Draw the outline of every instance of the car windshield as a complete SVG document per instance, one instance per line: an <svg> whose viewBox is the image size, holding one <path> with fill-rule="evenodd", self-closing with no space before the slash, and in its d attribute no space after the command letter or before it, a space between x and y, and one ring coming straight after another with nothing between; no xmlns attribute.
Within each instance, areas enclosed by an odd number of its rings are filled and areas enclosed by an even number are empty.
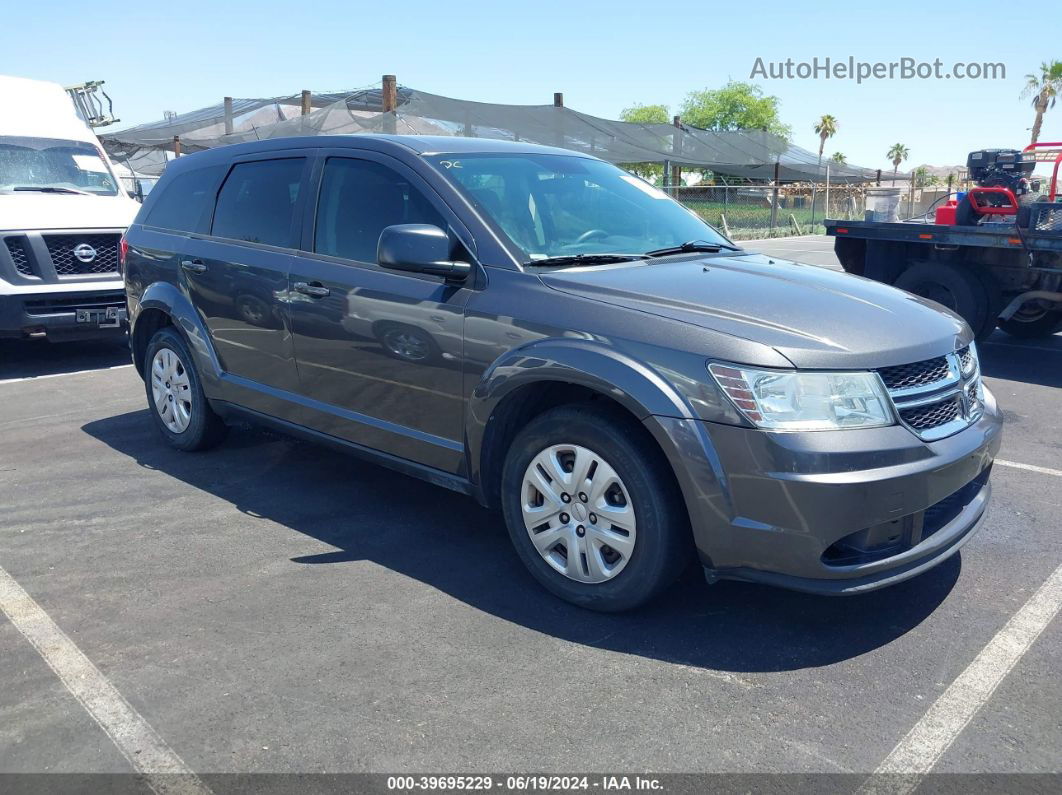
<svg viewBox="0 0 1062 795"><path fill-rule="evenodd" d="M94 195L111 196L118 195L118 186L99 150L92 143L48 138L0 136L0 191L24 190L63 193L90 193Z"/></svg>
<svg viewBox="0 0 1062 795"><path fill-rule="evenodd" d="M728 241L699 217L645 181L607 163L574 155L534 154L454 154L428 157L429 161L453 183L501 230L522 253L524 263L577 255L623 254L638 255L695 241L702 244L728 246Z"/></svg>

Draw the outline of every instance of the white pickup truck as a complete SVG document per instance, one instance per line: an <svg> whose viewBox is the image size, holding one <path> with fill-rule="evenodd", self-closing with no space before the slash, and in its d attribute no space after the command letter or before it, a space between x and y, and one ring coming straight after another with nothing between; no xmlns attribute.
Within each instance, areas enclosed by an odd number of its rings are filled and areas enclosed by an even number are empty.
<svg viewBox="0 0 1062 795"><path fill-rule="evenodd" d="M124 333L127 320L119 262L121 237L141 206L128 196L93 131L77 116L69 96L60 85L0 75L0 338L44 338L55 341Z"/></svg>

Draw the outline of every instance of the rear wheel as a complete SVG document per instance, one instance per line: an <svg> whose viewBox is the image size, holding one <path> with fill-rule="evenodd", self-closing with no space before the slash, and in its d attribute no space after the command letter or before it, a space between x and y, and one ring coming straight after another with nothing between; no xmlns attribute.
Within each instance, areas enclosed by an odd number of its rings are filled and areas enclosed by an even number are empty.
<svg viewBox="0 0 1062 795"><path fill-rule="evenodd" d="M1017 338L1028 339L1042 338L1053 335L1062 329L1062 311L1056 310L1046 310L1032 302L1024 307L1008 319L999 321L999 328L1008 334Z"/></svg>
<svg viewBox="0 0 1062 795"><path fill-rule="evenodd" d="M154 423L162 436L171 446L184 451L204 450L215 445L224 437L227 429L220 417L211 409L202 390L201 383L190 352L181 335L171 327L164 327L154 334L146 349L144 363L146 394Z"/></svg>
<svg viewBox="0 0 1062 795"><path fill-rule="evenodd" d="M506 459L502 479L502 505L510 537L522 561L541 584L556 595L579 606L602 611L618 611L633 608L649 600L674 581L693 555L687 513L673 481L667 474L669 465L643 428L614 412L600 412L586 405L558 407L538 416L515 437Z"/></svg>
<svg viewBox="0 0 1062 795"><path fill-rule="evenodd" d="M937 302L961 316L976 334L983 333L989 319L989 302L985 287L979 278L971 269L945 262L920 262L912 265L900 274L894 283L896 287Z"/></svg>

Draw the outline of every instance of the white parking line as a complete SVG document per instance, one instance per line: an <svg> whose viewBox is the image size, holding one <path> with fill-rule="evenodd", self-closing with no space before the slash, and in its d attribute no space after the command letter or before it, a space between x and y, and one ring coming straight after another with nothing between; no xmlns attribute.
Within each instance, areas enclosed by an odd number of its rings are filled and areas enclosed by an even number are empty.
<svg viewBox="0 0 1062 795"><path fill-rule="evenodd" d="M169 746L44 611L4 569L0 566L0 608L16 628L34 647L64 685L105 732L133 768L144 777L147 784L159 795L174 793L203 795L212 792Z"/></svg>
<svg viewBox="0 0 1062 795"><path fill-rule="evenodd" d="M126 364L78 371L66 372L5 379L0 379L0 385L5 384L27 381L35 381L45 379L63 377L112 370L118 370L132 367L135 365L131 364Z"/></svg>
<svg viewBox="0 0 1062 795"><path fill-rule="evenodd" d="M1026 464L1000 459L996 459L994 463L1007 467L1025 470L1058 477L1062 477L1062 470L1053 469L1049 468Z"/></svg>
<svg viewBox="0 0 1062 795"><path fill-rule="evenodd" d="M921 719L896 746L857 792L863 795L886 793L893 795L912 792L959 735L1062 607L1062 566L1058 566L1037 591L995 636L973 661L933 704Z"/></svg>

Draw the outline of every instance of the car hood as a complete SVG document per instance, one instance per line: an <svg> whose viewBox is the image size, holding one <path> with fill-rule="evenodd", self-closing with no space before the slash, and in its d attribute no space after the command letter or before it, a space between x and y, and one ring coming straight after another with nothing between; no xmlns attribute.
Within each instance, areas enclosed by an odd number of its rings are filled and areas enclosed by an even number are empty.
<svg viewBox="0 0 1062 795"><path fill-rule="evenodd" d="M0 231L12 231L109 228L124 229L131 224L140 207L139 203L123 195L111 196L84 196L76 194L54 194L30 192L0 193Z"/></svg>
<svg viewBox="0 0 1062 795"><path fill-rule="evenodd" d="M770 258L755 254L676 260L650 261L613 267L581 268L542 274L542 281L553 289L683 322L768 345L801 368L875 368L918 361L960 348L973 338L964 321L940 305L880 283L819 267Z"/></svg>

